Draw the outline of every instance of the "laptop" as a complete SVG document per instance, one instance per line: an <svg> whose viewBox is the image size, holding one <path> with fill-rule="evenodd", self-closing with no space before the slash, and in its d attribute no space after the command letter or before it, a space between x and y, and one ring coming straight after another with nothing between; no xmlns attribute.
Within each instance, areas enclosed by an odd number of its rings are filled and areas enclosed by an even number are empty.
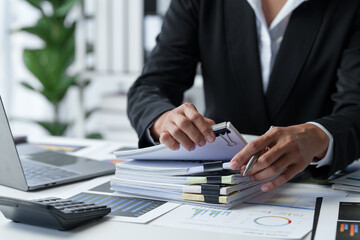
<svg viewBox="0 0 360 240"><path fill-rule="evenodd" d="M25 191L34 190L82 180L115 173L115 165L112 163L99 161L81 157L69 155L58 152L51 151L36 147L26 143L15 145L2 100L0 96L0 184L3 185Z"/></svg>

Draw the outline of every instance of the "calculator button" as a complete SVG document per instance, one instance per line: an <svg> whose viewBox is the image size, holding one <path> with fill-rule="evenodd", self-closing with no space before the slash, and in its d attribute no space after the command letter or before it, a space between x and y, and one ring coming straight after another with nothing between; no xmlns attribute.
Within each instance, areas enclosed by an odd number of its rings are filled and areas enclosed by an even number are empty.
<svg viewBox="0 0 360 240"><path fill-rule="evenodd" d="M69 209L63 209L62 212L67 213L65 214L72 213L73 213L73 210Z"/></svg>

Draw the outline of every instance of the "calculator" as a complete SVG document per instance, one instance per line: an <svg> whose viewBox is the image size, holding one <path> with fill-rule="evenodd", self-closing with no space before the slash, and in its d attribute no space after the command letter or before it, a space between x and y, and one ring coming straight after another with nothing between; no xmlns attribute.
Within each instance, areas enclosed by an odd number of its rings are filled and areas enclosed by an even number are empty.
<svg viewBox="0 0 360 240"><path fill-rule="evenodd" d="M6 197L0 197L0 210L6 218L13 220L14 222L18 222L63 230L69 230L91 220L103 217L104 216L111 212L111 208L104 205L96 205L93 203L88 203L53 197L33 200L24 200Z"/></svg>

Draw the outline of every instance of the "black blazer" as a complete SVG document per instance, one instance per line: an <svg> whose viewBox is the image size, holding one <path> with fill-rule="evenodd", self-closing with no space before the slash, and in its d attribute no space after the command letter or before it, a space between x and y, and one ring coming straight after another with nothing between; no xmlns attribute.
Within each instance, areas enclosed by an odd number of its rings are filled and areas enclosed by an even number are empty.
<svg viewBox="0 0 360 240"><path fill-rule="evenodd" d="M269 126L287 126L312 121L322 124L334 136L334 148L332 165L329 174L344 167L360 156L360 0L309 0L298 7L292 14L273 68L266 94L263 93L256 27L256 22L254 12L246 0L173 0L164 20L162 30L157 39L157 44L143 70L142 74L130 89L128 97L128 115L139 136L139 147L149 146L145 131L160 114L182 104L183 92L192 86L197 66L200 62L204 81L206 109L205 115L216 122L231 121L241 133L261 135L268 130Z"/></svg>

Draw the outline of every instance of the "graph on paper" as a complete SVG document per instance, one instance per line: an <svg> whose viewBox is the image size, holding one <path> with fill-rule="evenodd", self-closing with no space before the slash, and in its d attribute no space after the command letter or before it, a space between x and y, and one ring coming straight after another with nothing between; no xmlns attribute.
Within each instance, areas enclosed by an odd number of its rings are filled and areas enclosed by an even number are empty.
<svg viewBox="0 0 360 240"><path fill-rule="evenodd" d="M225 217L230 215L231 213L231 211L224 210L210 209L204 208L200 208L194 207L193 210L194 212L191 218L194 218L198 216L207 216L212 218L219 217Z"/></svg>
<svg viewBox="0 0 360 240"><path fill-rule="evenodd" d="M243 204L229 210L206 208L188 205L182 205L152 222L152 224L159 226L218 232L223 233L235 234L245 236L261 237L265 238L268 237L274 239L300 239L312 229L313 211L295 208L252 204Z"/></svg>
<svg viewBox="0 0 360 240"><path fill-rule="evenodd" d="M339 205L339 212L337 224L336 239L337 240L358 239L359 239L360 235L359 231L360 219L360 203L356 202L340 202Z"/></svg>
<svg viewBox="0 0 360 240"><path fill-rule="evenodd" d="M78 194L69 198L70 199L75 201L79 201L87 203L92 203L100 205L105 205L111 208L110 216L118 216L133 217L135 218L141 216L162 205L166 202L162 201L152 200L137 198L132 198L124 197L109 195L98 194L88 193L83 192L83 193Z"/></svg>
<svg viewBox="0 0 360 240"><path fill-rule="evenodd" d="M292 220L289 219L289 218L281 216L260 216L262 217L258 217L253 220L254 222L255 223L262 226L278 227L285 226L291 224Z"/></svg>

